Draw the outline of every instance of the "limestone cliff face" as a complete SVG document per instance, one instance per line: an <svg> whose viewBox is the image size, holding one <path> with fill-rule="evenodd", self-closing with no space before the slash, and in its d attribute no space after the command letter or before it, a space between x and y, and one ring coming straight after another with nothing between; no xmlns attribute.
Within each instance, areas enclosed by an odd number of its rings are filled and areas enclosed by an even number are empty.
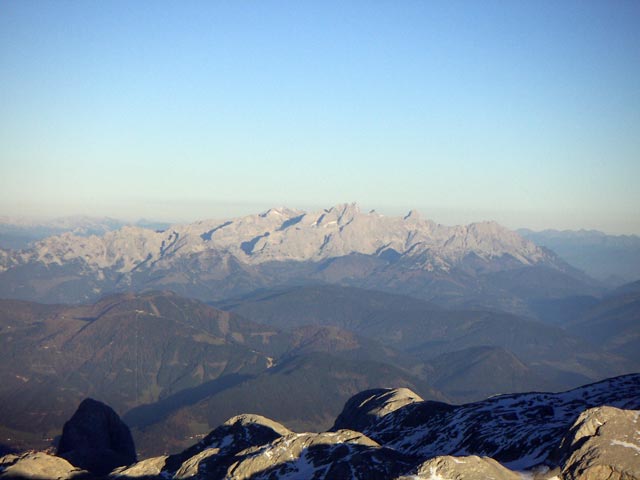
<svg viewBox="0 0 640 480"><path fill-rule="evenodd" d="M285 479L308 478L364 479L379 480L393 478L411 465L411 458L391 449L385 448L358 432L347 430L340 430L336 432L292 434L283 437L269 444L244 451L239 457L238 461L231 465L224 478L231 480Z"/></svg>
<svg viewBox="0 0 640 480"><path fill-rule="evenodd" d="M172 474L178 479L189 478L195 475L200 471L206 470L211 477L224 476L228 468L235 460L235 456L240 452L250 448L267 444L293 432L278 423L259 415L244 414L232 418L214 430L198 443L179 454L170 456L165 463L164 470Z"/></svg>

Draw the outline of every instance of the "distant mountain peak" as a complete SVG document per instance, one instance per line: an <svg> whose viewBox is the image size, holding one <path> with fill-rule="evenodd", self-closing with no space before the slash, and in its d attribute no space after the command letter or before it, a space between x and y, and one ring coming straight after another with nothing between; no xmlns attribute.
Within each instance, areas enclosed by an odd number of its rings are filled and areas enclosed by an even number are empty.
<svg viewBox="0 0 640 480"><path fill-rule="evenodd" d="M412 209L402 218L406 221L414 221L421 220L421 217L418 211Z"/></svg>
<svg viewBox="0 0 640 480"><path fill-rule="evenodd" d="M304 212L300 211L302 210L292 209L283 206L279 207L271 208L264 212L258 215L263 218L273 218L284 217L288 218Z"/></svg>

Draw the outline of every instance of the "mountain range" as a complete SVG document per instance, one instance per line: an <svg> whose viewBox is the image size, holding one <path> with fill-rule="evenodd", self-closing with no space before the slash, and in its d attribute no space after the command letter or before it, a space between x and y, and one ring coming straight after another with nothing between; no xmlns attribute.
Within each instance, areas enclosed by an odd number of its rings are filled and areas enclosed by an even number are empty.
<svg viewBox="0 0 640 480"><path fill-rule="evenodd" d="M394 292L455 306L489 308L532 315L531 302L571 295L599 295L604 290L597 282L565 262L551 251L542 248L494 222L484 222L452 227L440 225L411 212L404 217L388 217L374 212L362 213L356 204L346 204L315 212L306 212L284 208L269 210L261 214L219 221L212 220L172 226L163 232L129 226L100 235L80 236L69 232L44 239L23 250L0 250L0 297L46 302L76 303L95 300L109 293L136 290L168 289L187 296L207 301L216 301L278 286L328 283Z"/></svg>
<svg viewBox="0 0 640 480"><path fill-rule="evenodd" d="M56 442L59 426L86 396L107 403L128 423L142 457L180 451L229 418L249 413L273 419L285 443L322 446L354 441L366 456L384 463L387 454L407 466L424 453L403 449L366 425L344 424L355 435L329 431L344 404L358 392L395 387L392 404L408 404L402 412L417 411L398 421L406 427L422 422L427 412L472 412L469 424L487 423L486 409L467 409L467 405L489 405L496 395L541 391L556 392L640 370L640 285L637 281L609 289L547 248L491 221L450 228L419 217L414 211L401 218L363 212L353 203L313 212L282 208L240 218L210 220L155 229L75 218L60 226L62 233L32 241L18 249L0 249L0 439L0 450L46 448ZM552 416L541 406L551 395L523 403L549 422L561 421L564 428L578 416ZM498 450L466 450L459 445L446 454L486 454L509 463ZM264 449L272 455L292 453L280 444ZM583 408L597 407L606 396L596 394ZM416 430L398 432L398 439L419 435ZM425 399L424 407L410 407L413 398ZM322 432L291 437L293 431ZM505 419L514 417L510 402ZM391 408L382 395L376 402ZM358 413L359 423L370 416ZM546 442L544 451L556 451Z"/></svg>

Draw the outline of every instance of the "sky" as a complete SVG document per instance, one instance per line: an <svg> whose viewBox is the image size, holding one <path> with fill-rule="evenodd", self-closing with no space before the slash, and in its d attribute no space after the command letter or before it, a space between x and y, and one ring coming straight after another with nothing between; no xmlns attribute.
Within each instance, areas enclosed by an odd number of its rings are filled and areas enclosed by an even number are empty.
<svg viewBox="0 0 640 480"><path fill-rule="evenodd" d="M355 200L364 208L395 215L415 208L425 217L448 224L494 219L512 228L595 228L611 233L640 233L640 2L615 0L589 1L303 1L57 1L3 0L0 4L0 215L55 216L79 214L178 221L227 217L258 212L277 205L313 210Z"/></svg>

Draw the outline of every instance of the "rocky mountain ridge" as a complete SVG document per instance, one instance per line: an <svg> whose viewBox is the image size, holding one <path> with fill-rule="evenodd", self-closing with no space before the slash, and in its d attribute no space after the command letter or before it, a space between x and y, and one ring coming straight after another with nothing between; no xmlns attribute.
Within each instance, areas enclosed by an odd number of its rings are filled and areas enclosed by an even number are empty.
<svg viewBox="0 0 640 480"><path fill-rule="evenodd" d="M5 456L0 461L0 478L31 478L49 466L59 479L106 478L184 479L205 480L223 479L246 480L281 479L478 480L482 479L513 480L528 478L535 480L631 480L640 478L640 434L638 429L640 374L631 374L557 394L535 393L503 396L462 406L426 401L407 389L379 389L362 392L350 399L331 431L319 433L295 433L262 416L242 415L230 419L196 444L179 454L150 458L117 468L103 478L98 471L77 469L85 458L72 458L69 463L57 457L38 453ZM96 401L83 406L94 406L96 415L110 409ZM106 443L106 450L119 447L119 443ZM105 432L95 431L90 434L102 439ZM89 436L86 442L95 443Z"/></svg>
<svg viewBox="0 0 640 480"><path fill-rule="evenodd" d="M561 393L532 393L500 395L478 402L457 406L431 401L413 402L396 409L379 418L362 432L378 442L407 454L429 458L439 455L476 455L489 456L509 467L518 470L529 469L539 465L553 463L552 453L559 445L559 440L584 410L604 405L629 410L637 410L640 406L640 374L633 374L614 378ZM349 428L349 421L342 421L339 427ZM374 398L367 403L376 403Z"/></svg>

